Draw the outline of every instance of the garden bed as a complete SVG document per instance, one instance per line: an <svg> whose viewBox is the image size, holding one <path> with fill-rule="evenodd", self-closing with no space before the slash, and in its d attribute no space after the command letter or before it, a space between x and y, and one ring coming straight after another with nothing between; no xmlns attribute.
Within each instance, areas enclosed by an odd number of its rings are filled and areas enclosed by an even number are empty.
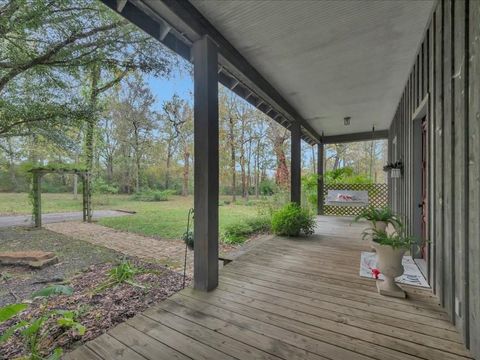
<svg viewBox="0 0 480 360"><path fill-rule="evenodd" d="M4 332L8 327L21 320L28 320L39 318L42 313L58 310L71 310L76 313L75 320L87 329L82 337L73 329L63 328L57 324L55 317L51 317L45 327L44 336L39 346L42 350L43 355L48 355L59 347L67 351L84 342L95 338L114 326L141 312L151 305L168 297L182 289L183 279L181 275L156 264L148 263L135 259L129 259L132 266L139 269L139 273L132 279L136 285L125 283L108 286L109 273L116 264L112 263L93 265L83 272L70 279L68 284L73 290L73 295L60 295L47 298L38 298L32 301L29 307L17 318L0 325L0 333ZM6 359L11 359L26 354L25 340L17 333L7 342L0 346L0 353Z"/></svg>
<svg viewBox="0 0 480 360"><path fill-rule="evenodd" d="M48 318L42 327L40 348L42 355L46 356L56 349L61 348L67 351L98 336L117 324L144 310L151 305L172 295L183 288L183 278L181 274L172 271L159 264L124 255L109 249L45 230L31 230L24 228L0 228L0 249L4 251L37 250L54 251L59 259L59 263L42 269L34 269L18 266L0 266L0 306L17 303L27 303L28 307L16 317L0 325L0 334L4 334L10 326L22 320L31 323L46 313ZM14 359L27 353L25 338L19 329L8 341L0 344L0 359ZM31 299L31 293L58 283L73 289L73 295L60 295ZM74 327L63 327L58 324L59 316L57 311L74 311L75 321L85 327L85 332L82 336ZM127 282L112 282L112 269L118 269L118 264L126 264L136 271Z"/></svg>

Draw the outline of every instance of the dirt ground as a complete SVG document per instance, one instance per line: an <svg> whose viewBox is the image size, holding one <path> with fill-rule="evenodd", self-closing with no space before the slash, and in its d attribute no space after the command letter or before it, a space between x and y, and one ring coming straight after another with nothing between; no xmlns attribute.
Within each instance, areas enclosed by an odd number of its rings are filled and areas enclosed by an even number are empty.
<svg viewBox="0 0 480 360"><path fill-rule="evenodd" d="M110 328L144 310L149 306L170 296L183 288L183 278L181 274L170 270L160 264L125 255L110 249L72 238L43 229L37 230L25 228L0 228L0 251L29 250L55 251L59 259L59 263L39 270L24 267L0 266L0 306L26 301L30 303L29 308L20 315L21 320L37 319L44 310L73 310L78 312L77 321L86 327L86 333L81 337L73 331L60 328L53 317L45 328L41 345L44 355L48 355L53 349L60 347L67 351L72 348L101 334ZM128 260L138 271L133 280L138 286L125 283L104 287L109 280L109 271L120 262ZM31 293L52 284L66 284L74 288L74 293L70 296L61 295L45 299L30 300ZM25 354L25 345L18 333L14 337L0 347L0 359L11 359ZM0 325L1 333L20 319L15 319ZM186 278L186 285L190 283L190 278Z"/></svg>
<svg viewBox="0 0 480 360"><path fill-rule="evenodd" d="M35 229L23 227L11 227L9 228L0 228L0 251L13 251L36 250L51 251L55 252L59 260L57 264L38 270L31 269L27 267L9 266L0 266L0 306L21 301L26 298L33 292L44 287L49 283L59 283L92 265L108 262L114 262L124 257L121 253L99 246L71 238L43 229Z"/></svg>

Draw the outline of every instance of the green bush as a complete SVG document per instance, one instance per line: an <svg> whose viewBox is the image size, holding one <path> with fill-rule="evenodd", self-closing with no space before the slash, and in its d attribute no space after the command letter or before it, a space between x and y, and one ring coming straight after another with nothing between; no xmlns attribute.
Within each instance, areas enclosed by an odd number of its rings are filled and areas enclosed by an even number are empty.
<svg viewBox="0 0 480 360"><path fill-rule="evenodd" d="M169 200L171 195L172 195L176 192L172 190L162 190L164 191L156 190L144 190L142 191L134 194L133 197L134 200L149 202L158 201L167 201Z"/></svg>
<svg viewBox="0 0 480 360"><path fill-rule="evenodd" d="M280 209L274 212L272 218L272 230L276 235L292 236L296 237L302 233L306 235L310 235L314 233L315 221L314 216L308 211L302 208L298 205L294 203L289 203Z"/></svg>
<svg viewBox="0 0 480 360"><path fill-rule="evenodd" d="M101 194L118 194L119 190L118 187L107 183L104 179L100 178L96 178L93 183L93 189L94 193Z"/></svg>
<svg viewBox="0 0 480 360"><path fill-rule="evenodd" d="M246 220L246 222L252 229L254 233L265 233L270 231L271 229L271 219L265 216L260 216L258 217L250 218Z"/></svg>
<svg viewBox="0 0 480 360"><path fill-rule="evenodd" d="M252 227L248 225L245 221L235 223L225 226L222 236L223 242L227 244L239 244L243 243L246 239L253 231Z"/></svg>
<svg viewBox="0 0 480 360"><path fill-rule="evenodd" d="M235 223L226 226L222 234L222 241L227 244L241 244L250 236L257 233L270 232L270 221L268 217L254 217L256 218L251 218Z"/></svg>
<svg viewBox="0 0 480 360"><path fill-rule="evenodd" d="M272 195L277 192L277 187L274 181L269 179L265 179L261 181L259 185L260 194L265 196L269 196Z"/></svg>

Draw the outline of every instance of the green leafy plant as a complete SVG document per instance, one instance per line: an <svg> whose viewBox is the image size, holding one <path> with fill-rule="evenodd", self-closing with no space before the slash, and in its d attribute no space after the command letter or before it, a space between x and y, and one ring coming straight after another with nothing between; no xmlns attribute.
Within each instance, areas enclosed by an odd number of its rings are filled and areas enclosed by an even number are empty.
<svg viewBox="0 0 480 360"><path fill-rule="evenodd" d="M372 179L366 175L360 174L355 174L354 169L350 167L345 167L325 172L324 179L326 184L372 184Z"/></svg>
<svg viewBox="0 0 480 360"><path fill-rule="evenodd" d="M249 218L245 220L227 225L222 233L221 237L223 242L227 244L242 244L249 237L254 234L258 233L262 233L269 232L271 227L271 222L269 218L265 216L255 217Z"/></svg>
<svg viewBox="0 0 480 360"><path fill-rule="evenodd" d="M141 288L146 288L142 285L137 283L133 280L136 275L143 271L132 264L127 259L123 259L118 265L112 268L109 272L109 276L108 280L101 285L96 289L96 292L100 292L107 288L118 285L124 283Z"/></svg>
<svg viewBox="0 0 480 360"><path fill-rule="evenodd" d="M246 223L252 228L253 233L266 233L271 231L271 218L267 216L256 216L258 217L253 217L246 219Z"/></svg>
<svg viewBox="0 0 480 360"><path fill-rule="evenodd" d="M149 202L163 201L167 201L171 198L170 197L176 192L172 190L162 190L164 191L156 190L144 190L133 195L133 199L135 200Z"/></svg>
<svg viewBox="0 0 480 360"><path fill-rule="evenodd" d="M57 323L60 327L68 329L74 329L78 335L82 336L85 334L86 328L85 326L75 320L78 316L78 312L73 310L59 310L55 312L62 317L57 319Z"/></svg>
<svg viewBox="0 0 480 360"><path fill-rule="evenodd" d="M354 221L356 222L362 219L364 219L371 222L375 228L375 223L381 221L392 224L396 229L400 229L404 227L401 221L393 212L389 207L377 208L370 206L361 211L361 213L355 217Z"/></svg>
<svg viewBox="0 0 480 360"><path fill-rule="evenodd" d="M65 285L53 285L44 288L33 293L32 293L31 297L33 298L40 297L47 297L55 295L69 295L69 296L73 294L73 288L70 287Z"/></svg>
<svg viewBox="0 0 480 360"><path fill-rule="evenodd" d="M243 243L246 239L253 231L252 227L245 222L238 222L225 226L224 230L222 234L222 239L224 243L229 244L239 244Z"/></svg>
<svg viewBox="0 0 480 360"><path fill-rule="evenodd" d="M22 358L30 360L56 360L61 358L63 351L61 348L57 348L50 354L46 357L43 356L44 349L41 347L48 333L49 328L48 323L49 318L55 317L58 325L63 328L73 329L81 336L85 333L86 329L83 325L76 321L76 312L72 310L60 310L48 311L46 305L41 305L42 312L38 317L27 320L19 320L7 329L0 338L0 343L7 341L15 332L19 331L19 335L23 338L28 355ZM50 286L33 293L31 298L45 298L56 295L73 295L73 288L63 285ZM28 304L19 303L10 305L0 308L0 324L17 316L23 311L28 308Z"/></svg>
<svg viewBox="0 0 480 360"><path fill-rule="evenodd" d="M194 248L194 236L193 231L189 230L190 231L184 231L186 232L182 235L182 239L188 247L189 249L193 250Z"/></svg>
<svg viewBox="0 0 480 360"><path fill-rule="evenodd" d="M274 212L272 218L272 230L275 234L295 237L298 236L302 233L306 235L314 234L315 222L314 216L307 210L294 203L289 203L280 209Z"/></svg>
<svg viewBox="0 0 480 360"><path fill-rule="evenodd" d="M403 248L409 249L412 245L416 243L416 239L413 237L407 236L404 231L388 233L387 232L374 229L372 229L372 240L376 243L383 245L390 246L394 249Z"/></svg>

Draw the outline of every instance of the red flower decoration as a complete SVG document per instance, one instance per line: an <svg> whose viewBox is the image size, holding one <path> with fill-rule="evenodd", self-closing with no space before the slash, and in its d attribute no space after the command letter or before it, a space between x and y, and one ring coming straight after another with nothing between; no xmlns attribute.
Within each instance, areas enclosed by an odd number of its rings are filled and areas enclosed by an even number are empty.
<svg viewBox="0 0 480 360"><path fill-rule="evenodd" d="M378 279L380 274L380 271L378 269L374 268L372 270L371 268L372 275L376 278L374 279Z"/></svg>

